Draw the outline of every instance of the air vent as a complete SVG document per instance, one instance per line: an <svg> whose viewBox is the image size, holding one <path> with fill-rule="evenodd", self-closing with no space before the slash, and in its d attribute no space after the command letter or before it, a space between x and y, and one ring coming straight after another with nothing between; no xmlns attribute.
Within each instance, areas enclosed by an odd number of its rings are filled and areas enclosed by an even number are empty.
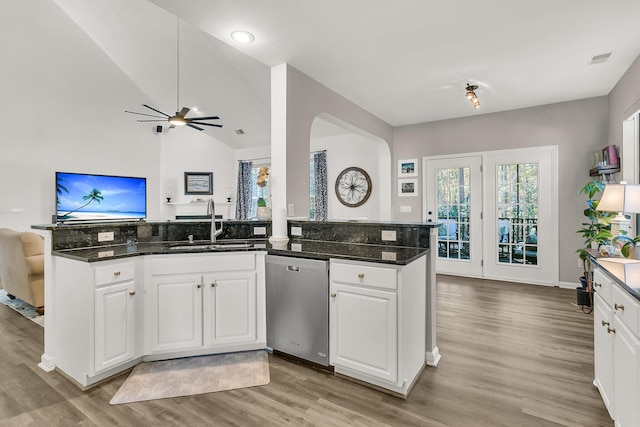
<svg viewBox="0 0 640 427"><path fill-rule="evenodd" d="M235 132L237 135L242 135L246 133L241 129L236 129Z"/></svg>
<svg viewBox="0 0 640 427"><path fill-rule="evenodd" d="M612 53L610 52L593 56L591 60L590 65L600 64L606 62L610 57Z"/></svg>

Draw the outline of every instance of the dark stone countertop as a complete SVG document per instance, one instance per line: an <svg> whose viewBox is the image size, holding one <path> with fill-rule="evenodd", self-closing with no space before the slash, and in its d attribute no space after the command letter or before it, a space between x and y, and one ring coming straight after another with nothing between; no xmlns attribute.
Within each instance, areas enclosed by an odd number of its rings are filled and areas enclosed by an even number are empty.
<svg viewBox="0 0 640 427"><path fill-rule="evenodd" d="M618 284L636 299L640 301L640 260L636 259L617 258L599 257L591 254L590 259L599 266Z"/></svg>
<svg viewBox="0 0 640 427"><path fill-rule="evenodd" d="M266 251L270 254L306 258L327 260L333 258L381 263L395 265L405 265L429 253L428 248L347 243L297 239L280 244L276 243L272 244L266 239L245 239L243 240L221 240L220 243L250 242L254 245L250 248L225 248L211 249L193 248L176 249L171 247L177 245L187 245L187 242L139 242L135 244L124 244L53 251L53 255L85 262L96 262L145 255L171 254L208 253L254 251ZM199 241L193 244L198 245Z"/></svg>

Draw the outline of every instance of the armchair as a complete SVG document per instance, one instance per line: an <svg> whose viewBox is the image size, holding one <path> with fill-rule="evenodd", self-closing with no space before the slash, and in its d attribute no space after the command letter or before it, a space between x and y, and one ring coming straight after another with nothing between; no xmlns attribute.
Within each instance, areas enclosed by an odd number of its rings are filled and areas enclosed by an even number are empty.
<svg viewBox="0 0 640 427"><path fill-rule="evenodd" d="M40 313L44 313L44 242L42 237L35 233L29 232L20 232L0 227L0 286L6 290L10 298L18 298L35 307Z"/></svg>

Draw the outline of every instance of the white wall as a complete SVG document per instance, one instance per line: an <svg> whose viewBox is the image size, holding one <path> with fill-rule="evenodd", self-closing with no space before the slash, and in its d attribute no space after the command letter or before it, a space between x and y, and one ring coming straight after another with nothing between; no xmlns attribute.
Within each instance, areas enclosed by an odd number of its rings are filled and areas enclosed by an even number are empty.
<svg viewBox="0 0 640 427"><path fill-rule="evenodd" d="M55 171L84 172L147 177L150 200L156 199L159 191L159 152L156 138L149 126L141 126L123 111L129 106L149 101L94 43L53 2L45 0L31 0L11 5L11 11L0 15L3 40L0 46L1 65L0 70L0 116L4 118L0 148L0 226L26 231L32 224L49 223L55 211ZM149 216L158 216L158 205L149 204Z"/></svg>

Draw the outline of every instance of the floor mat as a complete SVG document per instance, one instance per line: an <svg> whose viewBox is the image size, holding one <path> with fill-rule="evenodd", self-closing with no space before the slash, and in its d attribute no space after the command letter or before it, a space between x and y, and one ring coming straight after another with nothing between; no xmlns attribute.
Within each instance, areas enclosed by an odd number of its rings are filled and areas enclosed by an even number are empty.
<svg viewBox="0 0 640 427"><path fill-rule="evenodd" d="M23 315L44 328L44 315L39 315L34 307L19 299L10 299L7 294L6 290L0 288L0 303L1 303L9 307Z"/></svg>

